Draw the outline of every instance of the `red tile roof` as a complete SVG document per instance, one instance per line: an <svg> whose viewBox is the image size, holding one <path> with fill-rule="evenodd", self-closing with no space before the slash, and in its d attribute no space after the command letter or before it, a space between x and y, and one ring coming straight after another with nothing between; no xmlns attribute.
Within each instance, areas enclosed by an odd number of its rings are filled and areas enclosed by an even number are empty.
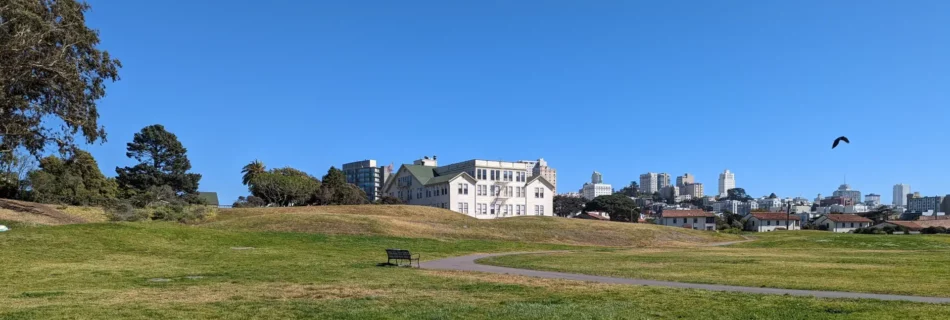
<svg viewBox="0 0 950 320"><path fill-rule="evenodd" d="M885 224L891 224L904 227L910 230L917 231L918 231L924 228L924 227L914 221L887 221L880 224L878 225Z"/></svg>
<svg viewBox="0 0 950 320"><path fill-rule="evenodd" d="M664 210L661 215L661 217L666 218L676 218L699 217L712 217L716 216L713 213L700 210Z"/></svg>
<svg viewBox="0 0 950 320"><path fill-rule="evenodd" d="M751 215L759 220L778 220L782 221L789 220L798 220L801 218L796 214L788 215L786 213L772 212L752 212Z"/></svg>
<svg viewBox="0 0 950 320"><path fill-rule="evenodd" d="M871 220L857 215L849 214L829 214L827 216L829 220L836 222L872 222Z"/></svg>

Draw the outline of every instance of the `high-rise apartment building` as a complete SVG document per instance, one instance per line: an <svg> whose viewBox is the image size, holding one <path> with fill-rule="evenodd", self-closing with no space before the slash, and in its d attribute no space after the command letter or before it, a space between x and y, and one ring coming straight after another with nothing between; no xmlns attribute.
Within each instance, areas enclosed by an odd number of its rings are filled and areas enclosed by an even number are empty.
<svg viewBox="0 0 950 320"><path fill-rule="evenodd" d="M728 196L727 191L736 187L735 179L735 175L727 169L719 175L719 180L718 191L720 196L723 197Z"/></svg>
<svg viewBox="0 0 950 320"><path fill-rule="evenodd" d="M896 184L893 188L893 194L892 203L894 206L898 206L905 207L907 204L907 195L912 193L911 186L903 184Z"/></svg>
<svg viewBox="0 0 950 320"><path fill-rule="evenodd" d="M658 180L658 173L648 172L640 175L640 194L652 194L659 191Z"/></svg>
<svg viewBox="0 0 950 320"><path fill-rule="evenodd" d="M480 219L527 215L532 216L553 216L553 185L540 175L529 178L528 174L532 169L527 163L480 160L471 160L439 167L436 158L426 158L414 161L412 165L404 164L384 186L383 193L400 199L407 204L429 206L448 209Z"/></svg>
<svg viewBox="0 0 950 320"><path fill-rule="evenodd" d="M694 183L695 181L694 176L688 173L684 173L684 175L676 177L676 186L681 187L685 186L685 185Z"/></svg>
<svg viewBox="0 0 950 320"><path fill-rule="evenodd" d="M680 187L680 195L690 195L694 198L701 198L704 196L703 183L689 183Z"/></svg>
<svg viewBox="0 0 950 320"><path fill-rule="evenodd" d="M585 199L590 200L602 195L608 195L612 194L612 186L609 184L604 184L602 175L598 172L594 171L592 174L590 183L585 183L580 191L581 194Z"/></svg>
<svg viewBox="0 0 950 320"><path fill-rule="evenodd" d="M881 204L880 195L872 193L870 194L865 195L865 205L866 205L873 208L878 206Z"/></svg>
<svg viewBox="0 0 950 320"><path fill-rule="evenodd" d="M384 166L377 167L376 160L363 160L342 165L342 170L346 178L346 182L357 186L365 192L369 201L374 202L382 196L381 189L392 170L392 166Z"/></svg>
<svg viewBox="0 0 950 320"><path fill-rule="evenodd" d="M918 213L923 213L933 209L933 212L938 212L940 208L943 198L942 196L922 197L915 195L906 195L907 207L907 212Z"/></svg>
<svg viewBox="0 0 950 320"><path fill-rule="evenodd" d="M519 163L523 163L528 164L531 169L529 173L529 177L537 176L541 176L545 178L548 182L555 186L555 191L556 193L557 180L557 176L556 169L550 167L544 159L542 157L536 161L519 161Z"/></svg>
<svg viewBox="0 0 950 320"><path fill-rule="evenodd" d="M658 173L657 176L657 187L658 189L662 189L666 187L671 186L670 181L671 183L670 175L666 173Z"/></svg>
<svg viewBox="0 0 950 320"><path fill-rule="evenodd" d="M848 184L843 184L839 186L838 190L834 191L833 194L834 197L850 198L852 201L850 203L857 204L862 202L861 196L861 192L856 190L852 190Z"/></svg>

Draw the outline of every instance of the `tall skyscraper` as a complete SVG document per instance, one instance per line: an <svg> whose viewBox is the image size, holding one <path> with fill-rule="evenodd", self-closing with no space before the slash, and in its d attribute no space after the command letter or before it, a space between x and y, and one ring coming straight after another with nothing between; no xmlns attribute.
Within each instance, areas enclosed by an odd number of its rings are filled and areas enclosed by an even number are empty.
<svg viewBox="0 0 950 320"><path fill-rule="evenodd" d="M906 206L907 204L906 196L911 193L911 186L903 184L896 184L893 188L893 193L892 204L895 206Z"/></svg>
<svg viewBox="0 0 950 320"><path fill-rule="evenodd" d="M727 169L719 175L719 181L718 190L720 196L726 196L728 190L736 187L735 179L735 175Z"/></svg>
<svg viewBox="0 0 950 320"><path fill-rule="evenodd" d="M694 180L694 176L688 173L684 173L684 175L676 177L676 186L681 187L686 185L687 184L691 184L696 182Z"/></svg>
<svg viewBox="0 0 950 320"><path fill-rule="evenodd" d="M666 173L660 173L658 174L657 175L657 188L660 189L670 186L671 178L670 180L670 175Z"/></svg>
<svg viewBox="0 0 950 320"><path fill-rule="evenodd" d="M602 174L598 172L594 171L592 174L591 179L591 183L596 184L604 183L603 182Z"/></svg>
<svg viewBox="0 0 950 320"><path fill-rule="evenodd" d="M640 192L644 194L652 194L659 191L658 182L658 173L648 172L640 175Z"/></svg>

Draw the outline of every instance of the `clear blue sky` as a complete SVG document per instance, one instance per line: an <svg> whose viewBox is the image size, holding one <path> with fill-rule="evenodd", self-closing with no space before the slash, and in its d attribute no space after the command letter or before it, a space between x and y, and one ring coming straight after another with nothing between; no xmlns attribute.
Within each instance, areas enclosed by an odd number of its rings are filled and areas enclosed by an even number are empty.
<svg viewBox="0 0 950 320"><path fill-rule="evenodd" d="M114 167L134 164L124 156L125 145L141 127L159 122L176 134L187 148L195 172L203 174L200 190L219 192L223 204L248 193L240 181L240 167L257 158L270 167L292 166L321 177L331 165L369 158L398 165L426 155L438 155L441 164L475 158L512 160L544 158L558 170L558 191L576 191L596 169L617 189L645 172L692 173L715 195L718 175L726 167L736 173L737 184L755 197L774 192L781 196L831 194L847 175L848 184L864 193L876 192L889 204L893 184L902 182L927 195L950 193L947 152L950 93L950 1L460 1L178 1L158 2L93 0L87 23L100 31L102 46L123 62L122 80L110 86L99 110L110 141L89 147L106 175L114 175ZM831 140L844 133L853 143L831 151Z"/></svg>

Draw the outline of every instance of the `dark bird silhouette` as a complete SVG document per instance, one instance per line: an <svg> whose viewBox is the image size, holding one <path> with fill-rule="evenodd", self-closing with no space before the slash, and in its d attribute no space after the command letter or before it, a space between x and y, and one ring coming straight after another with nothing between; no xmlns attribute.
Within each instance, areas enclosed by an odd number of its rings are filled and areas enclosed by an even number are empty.
<svg viewBox="0 0 950 320"><path fill-rule="evenodd" d="M834 140L832 148L833 149L839 145L839 142L843 141L846 143L850 143L850 142L847 137L843 136L841 136Z"/></svg>

